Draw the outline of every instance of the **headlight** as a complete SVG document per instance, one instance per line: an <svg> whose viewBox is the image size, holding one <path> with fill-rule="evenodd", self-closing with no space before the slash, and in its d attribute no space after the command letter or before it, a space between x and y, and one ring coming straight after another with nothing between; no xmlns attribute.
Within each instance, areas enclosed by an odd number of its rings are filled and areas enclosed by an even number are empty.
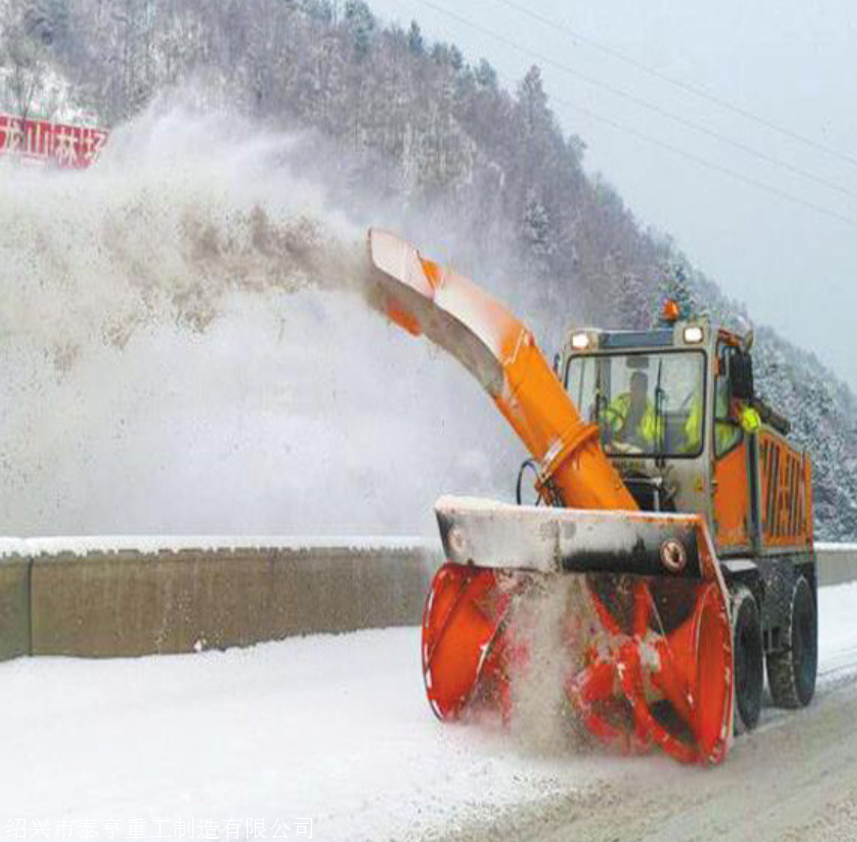
<svg viewBox="0 0 857 842"><path fill-rule="evenodd" d="M704 332L702 327L694 325L684 327L683 337L685 344L698 344L702 342L704 337Z"/></svg>
<svg viewBox="0 0 857 842"><path fill-rule="evenodd" d="M572 348L576 350L584 350L588 348L590 344L589 336L584 332L577 332L572 335L571 340Z"/></svg>

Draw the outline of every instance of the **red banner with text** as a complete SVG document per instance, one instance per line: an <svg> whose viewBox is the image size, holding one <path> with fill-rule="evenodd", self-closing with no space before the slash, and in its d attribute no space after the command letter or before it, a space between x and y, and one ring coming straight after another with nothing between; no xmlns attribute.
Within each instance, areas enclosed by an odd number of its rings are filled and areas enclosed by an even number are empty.
<svg viewBox="0 0 857 842"><path fill-rule="evenodd" d="M80 127L0 114L0 156L9 155L44 161L59 168L87 168L97 160L107 140L108 132L90 127Z"/></svg>

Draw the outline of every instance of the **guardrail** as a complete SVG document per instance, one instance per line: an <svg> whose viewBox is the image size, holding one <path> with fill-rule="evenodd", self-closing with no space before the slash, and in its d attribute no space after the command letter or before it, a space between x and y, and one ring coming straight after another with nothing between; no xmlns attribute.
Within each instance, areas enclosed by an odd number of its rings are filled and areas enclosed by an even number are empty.
<svg viewBox="0 0 857 842"><path fill-rule="evenodd" d="M188 538L179 539L142 538L0 539L0 660L22 655L129 656L239 646L301 634L338 632L419 623L430 579L441 560L440 545L419 539L355 538L300 539ZM857 581L857 545L817 545L820 586Z"/></svg>
<svg viewBox="0 0 857 842"><path fill-rule="evenodd" d="M819 586L828 586L857 581L857 544L840 544L818 543L815 547L818 560L819 576Z"/></svg>
<svg viewBox="0 0 857 842"><path fill-rule="evenodd" d="M440 560L440 545L415 539L335 538L326 539L102 538L91 539L0 540L0 659L23 655L128 656L238 646L303 634L343 631L418 623L431 578Z"/></svg>

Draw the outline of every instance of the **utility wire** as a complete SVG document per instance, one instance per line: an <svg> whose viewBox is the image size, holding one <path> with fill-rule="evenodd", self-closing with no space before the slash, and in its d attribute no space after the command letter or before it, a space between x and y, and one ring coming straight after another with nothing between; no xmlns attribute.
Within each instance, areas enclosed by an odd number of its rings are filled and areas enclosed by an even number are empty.
<svg viewBox="0 0 857 842"><path fill-rule="evenodd" d="M721 165L667 142L573 102L553 95L552 100L622 132L630 135L649 144L656 146L705 168L762 191L769 193L787 201L851 226L857 228L857 219L826 207L804 199L767 183L745 175L737 171ZM509 84L513 81L503 74L497 74Z"/></svg>
<svg viewBox="0 0 857 842"><path fill-rule="evenodd" d="M429 0L415 0L425 6L497 41L521 54L535 59L558 70L628 101L695 131L699 132L767 163L784 169L796 175L856 200L857 193L841 185L823 178L745 144L663 108L656 104L637 97L623 90L554 60L550 57L528 48L505 36L479 24Z"/></svg>
<svg viewBox="0 0 857 842"><path fill-rule="evenodd" d="M705 168L765 192L853 227L857 227L857 219L813 202L714 162L615 120L586 107L557 96L551 96L552 100L651 145L656 146ZM474 23L427 0L415 0L420 3L457 20L469 27L507 43L519 52L528 53L527 49ZM509 84L514 84L515 81L497 70L497 75Z"/></svg>
<svg viewBox="0 0 857 842"><path fill-rule="evenodd" d="M591 48L635 68L636 69L687 93L702 99L806 146L848 163L852 166L857 166L857 158L792 130L735 103L711 93L705 89L662 72L620 51L583 34L564 23L544 16L512 0L493 0L498 3L514 10L554 30L559 30Z"/></svg>

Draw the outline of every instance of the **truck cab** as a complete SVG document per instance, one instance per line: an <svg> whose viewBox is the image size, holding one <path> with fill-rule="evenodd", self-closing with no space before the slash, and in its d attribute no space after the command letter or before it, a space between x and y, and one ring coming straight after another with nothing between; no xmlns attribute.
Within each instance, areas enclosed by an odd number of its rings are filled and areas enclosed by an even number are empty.
<svg viewBox="0 0 857 842"><path fill-rule="evenodd" d="M597 427L600 444L642 510L700 514L706 519L730 596L736 660L735 689L737 729L752 729L758 722L765 671L773 701L782 707L802 707L812 698L817 668L817 575L813 541L811 466L809 455L787 443L790 424L755 394L751 352L752 339L713 325L705 318L686 321L675 320L648 331L572 330L557 361L557 373L584 420Z"/></svg>
<svg viewBox="0 0 857 842"><path fill-rule="evenodd" d="M786 551L812 551L811 470L808 455L791 447L785 438L790 426L755 394L750 351L752 340L713 326L705 319L676 322L647 331L571 330L560 357L559 374L569 395L587 422L597 425L601 444L643 510L700 513L709 523L719 558L776 554Z"/></svg>

